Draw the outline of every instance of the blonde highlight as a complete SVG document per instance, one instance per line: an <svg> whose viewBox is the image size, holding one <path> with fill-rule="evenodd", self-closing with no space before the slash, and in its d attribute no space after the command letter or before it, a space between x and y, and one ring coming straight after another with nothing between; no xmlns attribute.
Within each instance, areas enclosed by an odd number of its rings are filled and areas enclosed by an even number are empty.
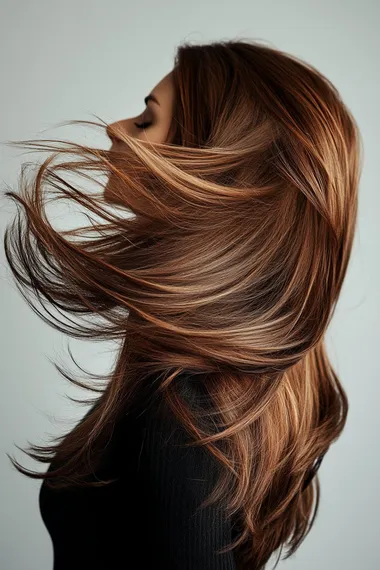
<svg viewBox="0 0 380 570"><path fill-rule="evenodd" d="M22 173L20 194L5 192L25 209L26 225L23 229L20 215L4 236L7 260L20 288L29 290L43 307L44 301L83 320L78 324L47 318L26 299L47 323L72 337L121 341L115 368L107 375L91 377L104 380L104 388L85 383L60 370L70 382L100 394L93 408L77 426L54 445L32 447L26 453L42 463L59 457L62 466L47 473L30 472L11 459L18 471L58 487L70 485L104 485L111 481L88 482L119 417L131 410L142 393L163 398L193 438L193 445L205 446L220 462L221 476L207 504L223 499L227 516L234 517L240 535L234 543L238 570L263 569L273 553L287 545L289 558L309 532L317 514L320 491L317 470L324 455L344 429L348 411L347 396L327 356L325 333L334 313L349 262L356 226L358 189L361 170L360 133L353 116L330 81L310 65L288 54L249 39L197 45L182 44L178 49L173 74L176 96L170 143L152 144L106 126L109 137L123 143L123 151L107 150L61 141L25 141L22 145L51 153L30 184ZM43 191L50 184L58 194L54 199L68 198L106 220L70 230L54 230L45 213ZM94 172L112 176L111 198L125 210L120 213L108 209L103 192L87 194L66 181L61 173L76 173L97 184ZM179 389L183 373L199 381L205 391L204 406L197 411L186 404ZM104 128L104 122L71 121ZM85 322L85 317L97 316L101 322ZM56 157L75 158L54 164Z"/></svg>

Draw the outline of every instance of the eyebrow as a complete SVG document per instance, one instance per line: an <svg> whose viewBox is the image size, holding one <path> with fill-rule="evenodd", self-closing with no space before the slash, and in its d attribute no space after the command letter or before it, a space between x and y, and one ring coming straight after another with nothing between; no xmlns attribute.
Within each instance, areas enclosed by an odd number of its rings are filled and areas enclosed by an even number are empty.
<svg viewBox="0 0 380 570"><path fill-rule="evenodd" d="M147 105L150 100L154 102L158 105L160 106L160 104L157 99L153 94L150 94L144 98L144 101L146 105Z"/></svg>

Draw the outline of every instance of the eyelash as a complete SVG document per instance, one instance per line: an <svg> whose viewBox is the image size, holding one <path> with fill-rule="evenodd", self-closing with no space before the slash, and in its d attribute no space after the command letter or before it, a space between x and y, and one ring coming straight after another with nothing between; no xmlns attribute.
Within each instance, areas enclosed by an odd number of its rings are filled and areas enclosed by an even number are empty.
<svg viewBox="0 0 380 570"><path fill-rule="evenodd" d="M140 129L144 129L151 125L153 123L149 122L145 122L140 124L136 123L135 122L135 126Z"/></svg>

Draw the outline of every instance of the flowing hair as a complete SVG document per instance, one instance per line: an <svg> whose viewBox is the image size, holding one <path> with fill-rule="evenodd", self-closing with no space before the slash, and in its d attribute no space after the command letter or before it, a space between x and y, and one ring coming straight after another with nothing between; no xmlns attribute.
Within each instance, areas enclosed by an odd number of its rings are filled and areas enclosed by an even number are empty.
<svg viewBox="0 0 380 570"><path fill-rule="evenodd" d="M226 498L226 516L234 516L240 533L233 545L239 570L263 569L273 552L288 546L286 558L292 555L310 530L318 510L320 487L316 472L323 457L344 428L348 410L347 396L326 354L325 337L346 274L356 227L358 189L361 170L361 136L354 118L332 83L310 64L258 41L240 39L198 45L182 44L177 49L173 71L175 106L171 127L171 142L155 143L136 138L102 121L69 121L106 129L111 140L122 142L122 149L106 150L59 140L11 142L50 153L31 182L22 167L19 196L10 190L5 193L24 208L24 225L19 212L4 238L6 257L20 290L32 293L49 316L39 311L23 293L30 306L51 326L73 337L120 341L114 370L106 375L91 375L97 385L75 379L55 365L70 382L98 393L94 407L74 429L49 446L32 446L24 453L45 464L58 457L61 465L45 474L27 470L11 457L12 464L26 476L45 479L50 486L103 485L111 481L85 481L99 463L117 419L131 410L146 386L154 396L163 398L190 434L194 445L204 446L220 463L220 479L205 505ZM43 189L53 191L52 202L64 198L87 208L89 224L69 230L54 229L47 218ZM202 383L210 405L195 412L180 395L178 384L183 372ZM63 177L67 172L90 181L91 191L84 191ZM54 317L46 305L54 306L65 319ZM107 191L97 175L106 175L110 183Z"/></svg>

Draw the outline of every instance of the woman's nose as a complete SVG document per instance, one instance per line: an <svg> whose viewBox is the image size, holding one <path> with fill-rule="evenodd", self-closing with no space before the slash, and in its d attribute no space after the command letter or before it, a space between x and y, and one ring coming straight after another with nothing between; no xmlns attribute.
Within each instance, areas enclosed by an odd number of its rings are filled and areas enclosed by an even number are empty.
<svg viewBox="0 0 380 570"><path fill-rule="evenodd" d="M120 142L120 136L117 134L124 133L128 134L133 137L133 132L131 126L133 119L126 119L120 121L114 122L108 125L106 129L107 134L113 144Z"/></svg>
<svg viewBox="0 0 380 570"><path fill-rule="evenodd" d="M113 122L115 123L108 124L106 128L106 131L107 135L113 144L116 143L117 139L117 136L115 132L115 126L118 125L118 122Z"/></svg>

